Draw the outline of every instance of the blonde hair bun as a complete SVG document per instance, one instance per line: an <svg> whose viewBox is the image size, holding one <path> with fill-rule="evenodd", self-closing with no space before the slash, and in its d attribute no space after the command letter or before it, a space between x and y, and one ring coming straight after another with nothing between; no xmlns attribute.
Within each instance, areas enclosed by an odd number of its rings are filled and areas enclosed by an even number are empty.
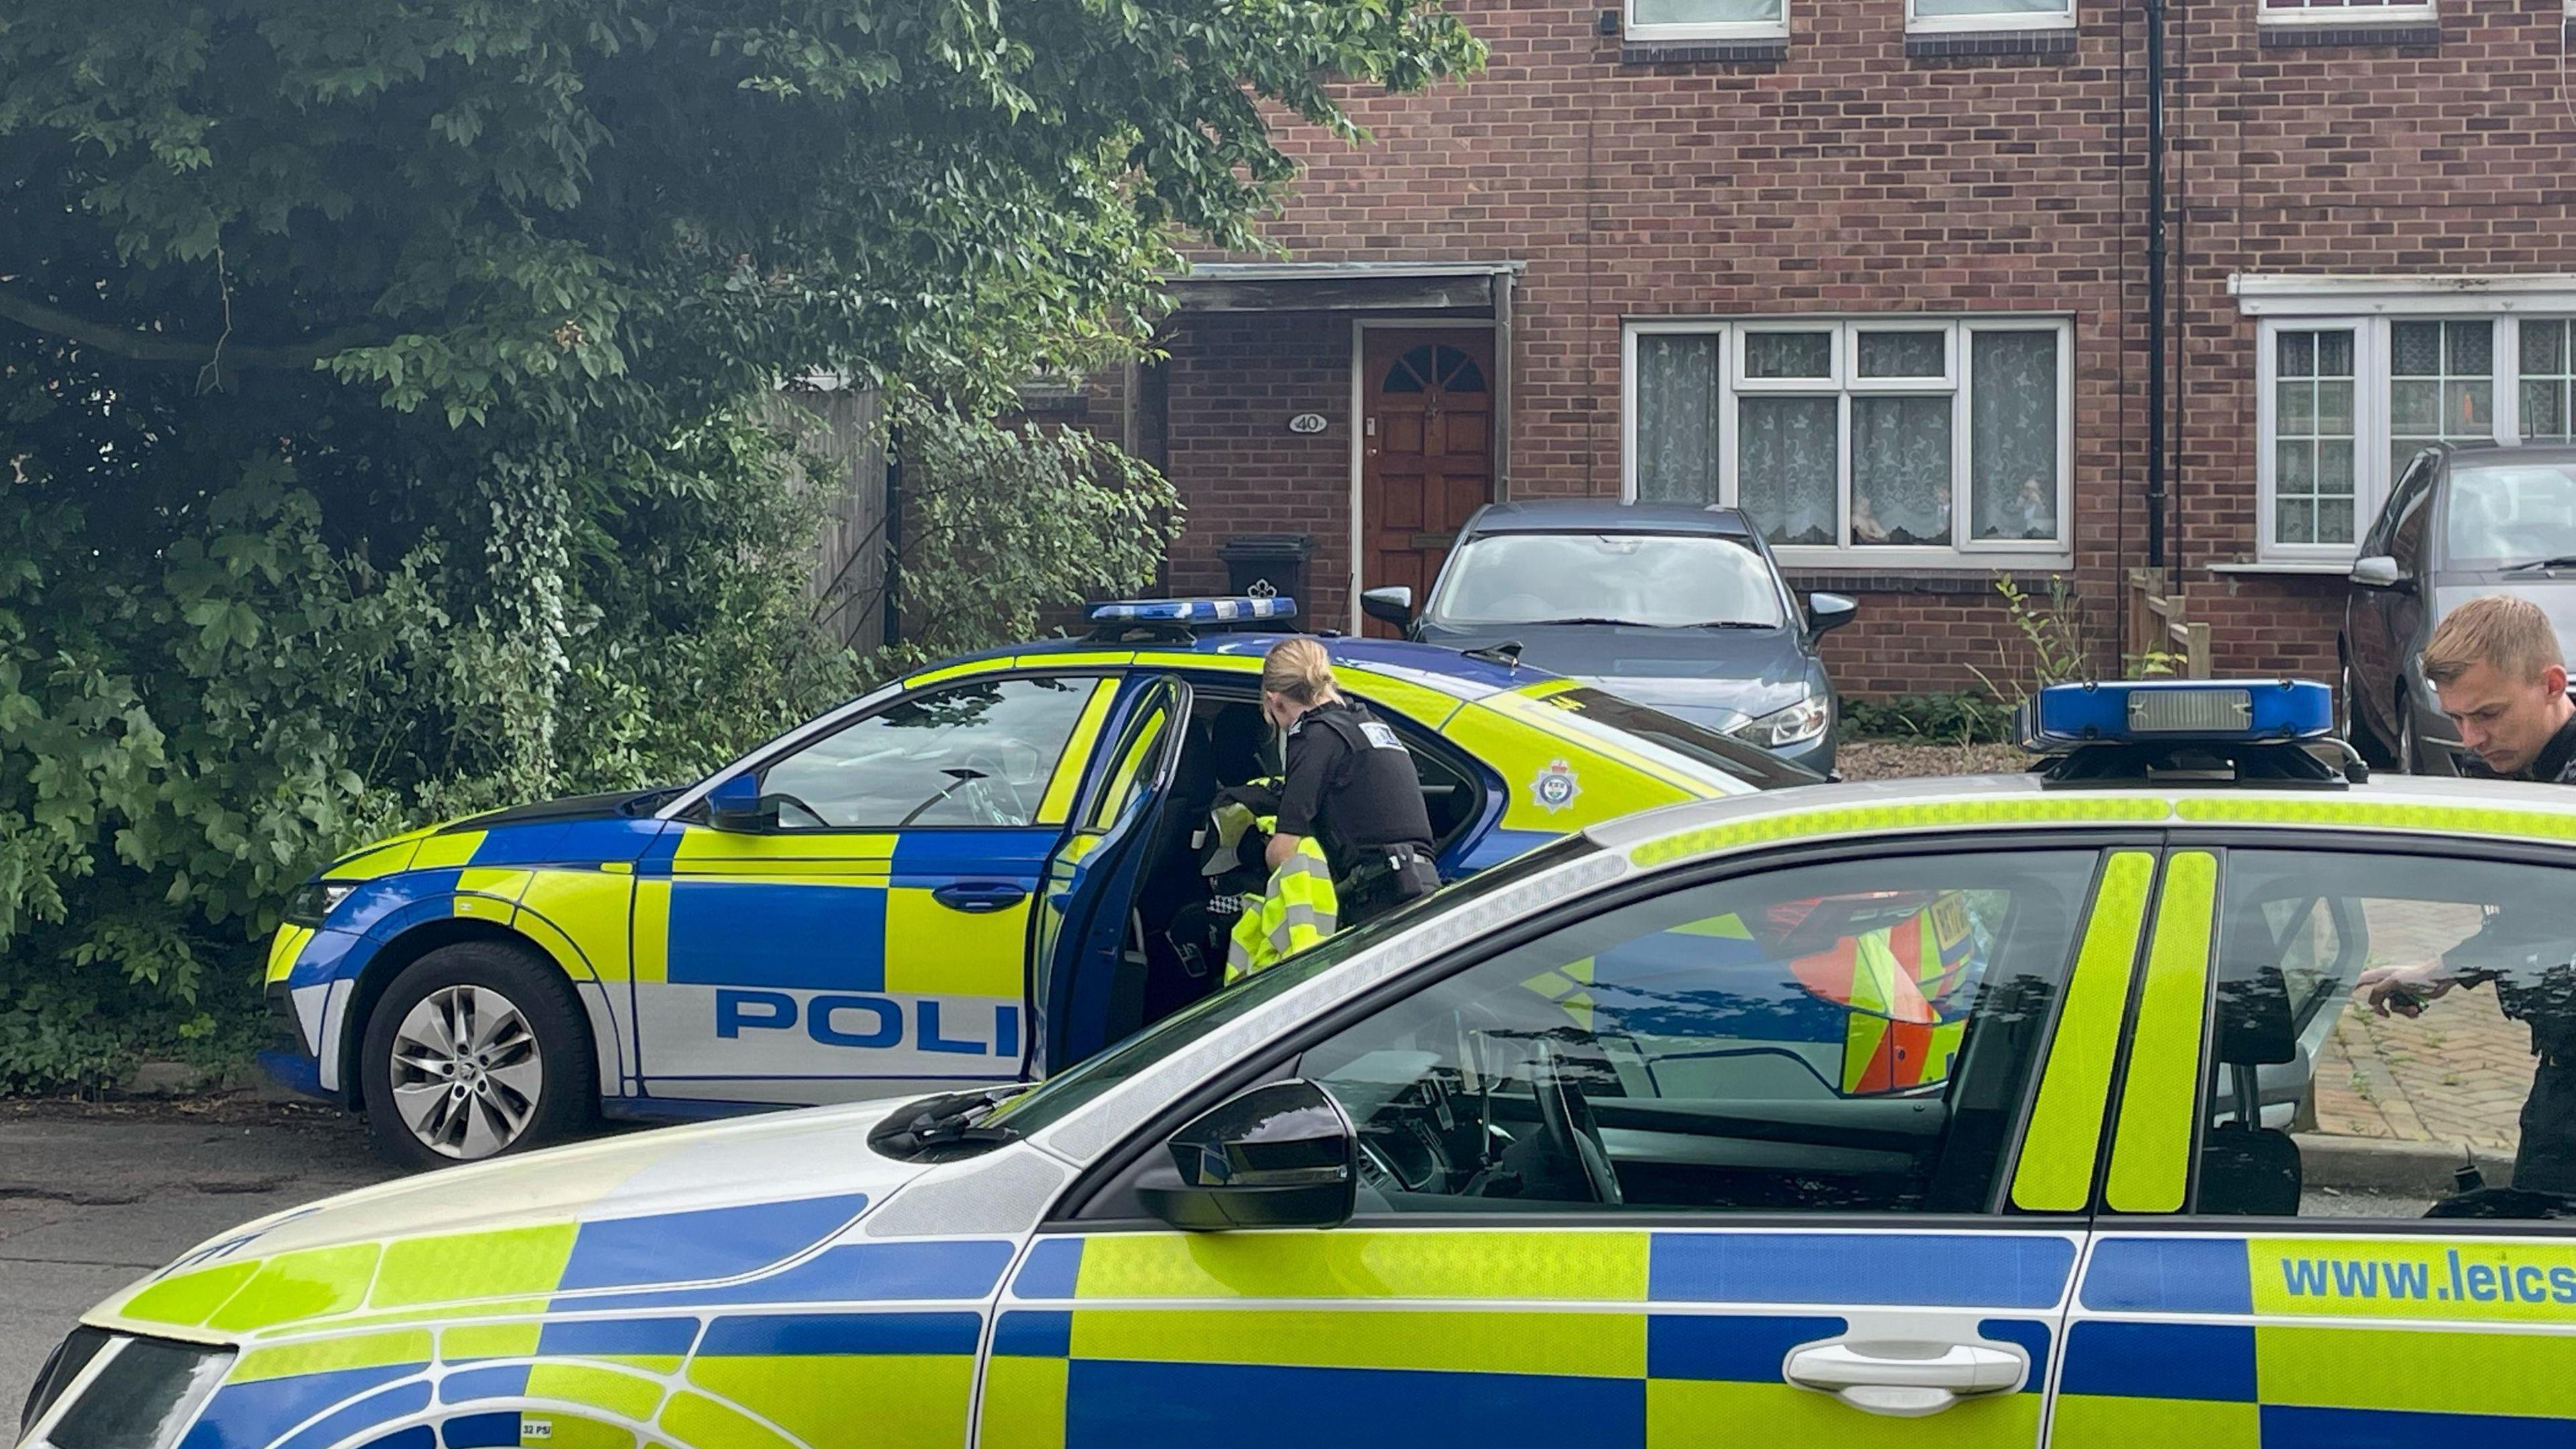
<svg viewBox="0 0 2576 1449"><path fill-rule="evenodd" d="M1300 706L1310 707L1338 698L1337 682L1326 647L1316 639L1301 636L1282 640L1267 651L1260 684L1266 692L1276 694Z"/></svg>

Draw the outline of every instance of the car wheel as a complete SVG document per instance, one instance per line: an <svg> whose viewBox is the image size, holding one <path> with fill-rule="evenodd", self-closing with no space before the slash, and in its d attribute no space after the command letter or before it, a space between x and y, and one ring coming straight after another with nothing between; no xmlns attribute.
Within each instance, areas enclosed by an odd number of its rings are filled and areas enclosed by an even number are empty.
<svg viewBox="0 0 2576 1449"><path fill-rule="evenodd" d="M2341 665L2338 697L2343 737L2372 768L2386 769L2394 767L2393 753L2370 726L2357 705L2361 695L2358 678L2347 658Z"/></svg>
<svg viewBox="0 0 2576 1449"><path fill-rule="evenodd" d="M2421 774L2418 743L2411 709L2401 700L2398 706L2399 736L2396 754L2395 767L2401 774Z"/></svg>
<svg viewBox="0 0 2576 1449"><path fill-rule="evenodd" d="M586 1128L596 1110L595 1058L585 1015L570 984L553 965L499 942L472 941L432 950L404 970L379 999L367 1022L359 1074L372 1145L384 1156L407 1167L430 1168L480 1160L561 1141Z"/></svg>

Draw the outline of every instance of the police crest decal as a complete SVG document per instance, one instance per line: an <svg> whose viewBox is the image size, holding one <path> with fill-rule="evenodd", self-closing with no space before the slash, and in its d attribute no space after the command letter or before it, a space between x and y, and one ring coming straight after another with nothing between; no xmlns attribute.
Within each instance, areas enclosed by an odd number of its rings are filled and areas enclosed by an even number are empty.
<svg viewBox="0 0 2576 1449"><path fill-rule="evenodd" d="M1532 781L1533 798L1537 805L1553 814L1570 806L1579 794L1580 789L1576 774L1563 759L1552 760Z"/></svg>

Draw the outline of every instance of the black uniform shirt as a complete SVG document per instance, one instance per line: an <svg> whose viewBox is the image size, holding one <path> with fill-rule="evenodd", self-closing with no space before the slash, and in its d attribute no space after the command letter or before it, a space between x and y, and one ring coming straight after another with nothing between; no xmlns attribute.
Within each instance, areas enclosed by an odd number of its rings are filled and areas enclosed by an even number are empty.
<svg viewBox="0 0 2576 1449"><path fill-rule="evenodd" d="M1430 847L1431 827L1412 758L1393 729L1374 719L1363 706L1345 703L1320 706L1308 712L1289 728L1286 750L1286 777L1276 823L1281 834L1319 837L1336 870L1349 869L1346 858L1351 851L1404 843Z"/></svg>

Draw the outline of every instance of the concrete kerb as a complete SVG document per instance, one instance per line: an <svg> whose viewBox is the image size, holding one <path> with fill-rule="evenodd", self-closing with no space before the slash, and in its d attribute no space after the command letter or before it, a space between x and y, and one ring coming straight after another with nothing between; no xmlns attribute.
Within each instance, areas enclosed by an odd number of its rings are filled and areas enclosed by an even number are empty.
<svg viewBox="0 0 2576 1449"><path fill-rule="evenodd" d="M2324 1184L2355 1191L2435 1199L2456 1191L2456 1172L2473 1159L2487 1187L2510 1186L2513 1157L2510 1151L2452 1143L2418 1142L2324 1134L2302 1134L2295 1137L2306 1182L2312 1187Z"/></svg>

